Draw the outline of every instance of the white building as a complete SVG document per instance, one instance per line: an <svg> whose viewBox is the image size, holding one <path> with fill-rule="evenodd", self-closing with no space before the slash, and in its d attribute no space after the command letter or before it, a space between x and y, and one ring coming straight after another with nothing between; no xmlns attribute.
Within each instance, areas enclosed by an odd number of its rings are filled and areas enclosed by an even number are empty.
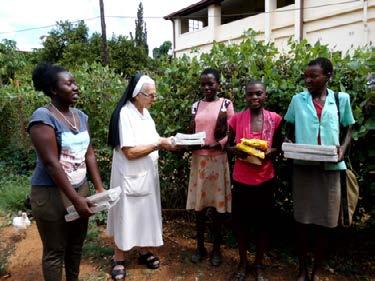
<svg viewBox="0 0 375 281"><path fill-rule="evenodd" d="M319 40L322 43L337 51L345 52L351 48L365 45L375 41L375 0L237 0L202 0L197 3L189 6L164 17L164 19L171 20L173 24L173 51L175 56L179 57L185 54L189 54L193 48L197 48L200 52L208 51L214 42L241 42L244 32L250 28L260 33L256 39L274 42L279 49L285 49L288 39L292 37L297 40L306 39L312 44Z"/></svg>

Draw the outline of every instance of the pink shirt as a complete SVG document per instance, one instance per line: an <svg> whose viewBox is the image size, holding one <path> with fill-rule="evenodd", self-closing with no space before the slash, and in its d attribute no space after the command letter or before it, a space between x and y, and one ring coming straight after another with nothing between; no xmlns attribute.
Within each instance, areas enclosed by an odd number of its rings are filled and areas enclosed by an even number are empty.
<svg viewBox="0 0 375 281"><path fill-rule="evenodd" d="M233 175L233 179L238 182L243 184L250 185L259 185L271 179L275 176L274 168L271 159L263 160L262 165L255 165L239 159L236 159L234 166ZM253 132L250 126L250 122L243 123L243 120L250 120L250 117L245 114L250 115L250 109L242 112L236 113L229 121L229 125L235 133L235 137L236 143L239 143L241 138L256 139L262 139L262 132ZM274 125L274 130L272 133L272 137L281 124L282 118L281 116L274 112L270 112L271 119ZM272 142L268 141L269 147L272 147Z"/></svg>
<svg viewBox="0 0 375 281"><path fill-rule="evenodd" d="M317 114L319 121L320 122L323 109L323 105L322 105L318 102L314 100L313 99L313 104ZM321 144L320 131L319 129L318 134L318 144Z"/></svg>
<svg viewBox="0 0 375 281"><path fill-rule="evenodd" d="M203 100L199 102L198 109L195 116L195 132L206 132L205 144L212 144L216 143L214 133L218 116L224 100L223 98L219 98L219 99L211 102L203 101ZM202 155L217 155L225 152L221 150L208 149L203 149L201 150L197 150L192 153ZM227 109L227 120L229 120L234 114L233 104L230 100ZM223 146L227 143L227 136L218 142ZM193 109L197 104L196 102L193 106Z"/></svg>

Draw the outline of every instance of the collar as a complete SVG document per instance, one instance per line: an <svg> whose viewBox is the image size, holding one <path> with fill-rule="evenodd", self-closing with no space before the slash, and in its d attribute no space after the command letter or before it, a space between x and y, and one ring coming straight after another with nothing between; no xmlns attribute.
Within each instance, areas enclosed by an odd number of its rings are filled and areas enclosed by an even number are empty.
<svg viewBox="0 0 375 281"><path fill-rule="evenodd" d="M146 108L143 108L143 114L138 111L138 110L133 103L129 100L126 104L130 110L134 112L134 114L135 114L141 118L139 119L148 119L148 112Z"/></svg>
<svg viewBox="0 0 375 281"><path fill-rule="evenodd" d="M328 94L326 98L326 102L330 104L334 104L335 103L334 92L332 90L327 88ZM312 103L312 98L311 94L307 91L303 91L305 92L302 92L302 96L305 101L307 101L311 100Z"/></svg>

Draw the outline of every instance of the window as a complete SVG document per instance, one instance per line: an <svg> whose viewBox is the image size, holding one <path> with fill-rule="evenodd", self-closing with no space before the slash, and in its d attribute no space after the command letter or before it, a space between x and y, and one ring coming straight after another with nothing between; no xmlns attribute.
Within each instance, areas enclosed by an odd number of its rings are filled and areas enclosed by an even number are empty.
<svg viewBox="0 0 375 281"><path fill-rule="evenodd" d="M195 31L203 28L203 22L198 20L189 20L189 32Z"/></svg>
<svg viewBox="0 0 375 281"><path fill-rule="evenodd" d="M289 5L294 4L295 1L293 0L277 0L277 8L281 8Z"/></svg>

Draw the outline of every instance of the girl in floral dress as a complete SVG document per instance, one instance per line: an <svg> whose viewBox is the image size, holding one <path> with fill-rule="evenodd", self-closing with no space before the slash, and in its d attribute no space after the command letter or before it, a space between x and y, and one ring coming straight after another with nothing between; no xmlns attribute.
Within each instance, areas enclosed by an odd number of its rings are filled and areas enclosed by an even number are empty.
<svg viewBox="0 0 375 281"><path fill-rule="evenodd" d="M220 86L220 75L217 70L209 68L203 71L200 78L200 86L204 95L203 99L194 103L192 107L192 126L195 132L206 132L205 144L198 150L193 151L191 165L187 203L187 209L193 209L196 213L197 247L195 252L192 256L192 262L197 263L203 260L207 255L207 251L204 245L204 236L207 214L210 214L212 222L213 249L210 255L210 263L214 266L219 266L222 261L220 249L221 239L221 235L222 215L231 212L231 201L230 178L227 154L223 149L227 141L227 121L234 113L232 101L216 96Z"/></svg>

